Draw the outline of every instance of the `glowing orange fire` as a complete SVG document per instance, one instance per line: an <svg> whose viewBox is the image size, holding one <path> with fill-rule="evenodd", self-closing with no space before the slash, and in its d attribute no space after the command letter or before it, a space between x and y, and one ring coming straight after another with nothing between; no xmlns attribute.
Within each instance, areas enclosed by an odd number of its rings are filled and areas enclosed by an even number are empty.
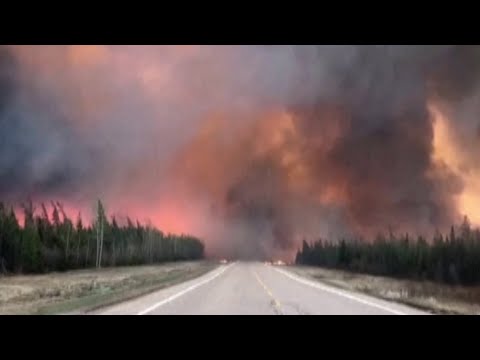
<svg viewBox="0 0 480 360"><path fill-rule="evenodd" d="M464 185L463 190L457 199L458 212L462 215L466 215L474 225L480 225L480 169L475 167L462 149L454 139L454 130L450 119L448 119L437 104L430 103L428 107L434 122L433 158L436 163L445 165L462 178Z"/></svg>

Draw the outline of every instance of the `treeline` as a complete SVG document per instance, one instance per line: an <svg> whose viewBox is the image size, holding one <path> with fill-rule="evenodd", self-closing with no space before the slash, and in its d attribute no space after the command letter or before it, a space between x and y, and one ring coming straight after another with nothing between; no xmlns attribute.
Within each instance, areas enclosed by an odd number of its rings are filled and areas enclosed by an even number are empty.
<svg viewBox="0 0 480 360"><path fill-rule="evenodd" d="M403 278L429 280L442 283L472 285L480 283L480 232L477 228L473 231L466 217L460 228L452 226L449 234L436 234L430 241L420 236L414 239L408 235L396 236L391 233L387 236L379 234L374 241L356 240L343 240L334 243L320 239L311 245L304 241L302 249L297 253L296 260L297 264L313 265L350 271Z"/></svg>
<svg viewBox="0 0 480 360"><path fill-rule="evenodd" d="M92 225L84 226L80 213L74 221L68 217L61 204L52 202L50 212L43 203L37 210L31 202L22 205L24 224L20 224L13 209L0 202L0 273L38 273L95 267L149 264L169 261L201 259L204 254L204 244L198 239L190 236L166 234L148 225L143 225L127 218L127 224L121 227L113 216L110 220L106 216L103 204L98 200L96 217Z"/></svg>

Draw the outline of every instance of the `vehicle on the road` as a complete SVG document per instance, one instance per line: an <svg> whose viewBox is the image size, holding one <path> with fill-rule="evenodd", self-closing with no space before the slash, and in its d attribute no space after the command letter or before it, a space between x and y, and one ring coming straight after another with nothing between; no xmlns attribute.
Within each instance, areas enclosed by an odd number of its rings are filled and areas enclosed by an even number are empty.
<svg viewBox="0 0 480 360"><path fill-rule="evenodd" d="M282 266L285 265L285 262L281 260L276 260L274 263L274 265L278 266Z"/></svg>
<svg viewBox="0 0 480 360"><path fill-rule="evenodd" d="M228 262L229 261L225 259L221 259L220 262L222 264L227 264Z"/></svg>

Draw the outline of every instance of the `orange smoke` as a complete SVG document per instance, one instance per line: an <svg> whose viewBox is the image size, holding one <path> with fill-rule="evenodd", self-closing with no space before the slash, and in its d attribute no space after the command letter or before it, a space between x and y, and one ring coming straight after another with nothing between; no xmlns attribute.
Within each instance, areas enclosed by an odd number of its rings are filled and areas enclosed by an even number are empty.
<svg viewBox="0 0 480 360"><path fill-rule="evenodd" d="M246 169L260 159L266 159L272 168L280 169L280 174L287 185L287 189L290 193L314 195L315 200L323 204L342 202L346 195L345 190L341 182L329 180L320 187L311 171L308 156L307 147L312 145L306 143L300 130L302 120L284 109L273 109L252 114L216 114L208 117L197 135L180 153L175 159L172 167L173 177L179 181L186 181L216 197L224 195L229 185L245 175ZM325 129L325 137L315 139L321 149L327 152L330 145L340 133L337 122L332 121L332 125Z"/></svg>
<svg viewBox="0 0 480 360"><path fill-rule="evenodd" d="M302 142L296 128L294 116L282 109L278 109L252 114L216 114L208 117L197 135L179 154L175 159L172 166L173 177L178 181L188 183L206 195L219 199L228 192L228 187L243 177L247 168L260 159L267 159L272 167L280 168L291 192L300 192L310 185L311 178L302 158Z"/></svg>
<svg viewBox="0 0 480 360"><path fill-rule="evenodd" d="M159 202L163 213L179 214L187 218L195 233L211 240L210 249L215 246L213 237L219 236L209 225L213 223L232 220L236 225L238 220L245 221L245 227L251 226L250 222L262 221L262 216L266 216L278 229L268 236L287 237L286 241L299 242L303 236L319 236L321 215L314 215L314 207L342 206L347 198L346 185L328 170L322 178L312 171L312 158L316 155L307 152L311 144L305 142L302 119L291 112L279 108L249 113L216 113L207 117L197 135L173 158L168 180L172 202L169 207ZM341 133L338 122L332 121L331 125L325 128L324 135L311 140L326 152ZM290 246L288 250L281 252L280 256L292 256L296 246ZM202 224L202 216L195 207L196 201L206 205L200 209L205 212ZM182 199L184 195L190 199L190 208ZM327 168L326 160L320 157L314 159L324 163ZM273 245L268 251L278 251ZM270 210L275 219L268 218ZM267 240L255 239L259 243ZM172 216L172 223L178 221Z"/></svg>
<svg viewBox="0 0 480 360"><path fill-rule="evenodd" d="M433 150L433 160L438 164L445 165L463 180L463 189L456 199L458 210L462 216L467 216L474 225L480 225L480 169L477 164L473 164L467 153L455 137L455 130L452 122L441 109L440 104L436 104L431 102L428 107L430 113L433 119L434 129Z"/></svg>

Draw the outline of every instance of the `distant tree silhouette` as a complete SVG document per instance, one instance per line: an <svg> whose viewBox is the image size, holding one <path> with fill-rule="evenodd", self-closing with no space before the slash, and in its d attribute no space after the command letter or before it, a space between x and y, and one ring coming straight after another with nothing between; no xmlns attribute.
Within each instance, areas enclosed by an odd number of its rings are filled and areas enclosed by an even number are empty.
<svg viewBox="0 0 480 360"><path fill-rule="evenodd" d="M448 235L444 236L437 231L431 240L427 242L423 237L419 236L415 240L411 235L407 234L398 237L391 233L387 238L380 233L373 241L353 239L336 242L332 241L319 240L310 245L304 240L301 248L296 254L296 264L315 265L330 268L403 278L423 279L452 284L459 284L472 285L480 283L480 229L472 230L469 220L465 217L463 222L458 228L452 226Z"/></svg>

